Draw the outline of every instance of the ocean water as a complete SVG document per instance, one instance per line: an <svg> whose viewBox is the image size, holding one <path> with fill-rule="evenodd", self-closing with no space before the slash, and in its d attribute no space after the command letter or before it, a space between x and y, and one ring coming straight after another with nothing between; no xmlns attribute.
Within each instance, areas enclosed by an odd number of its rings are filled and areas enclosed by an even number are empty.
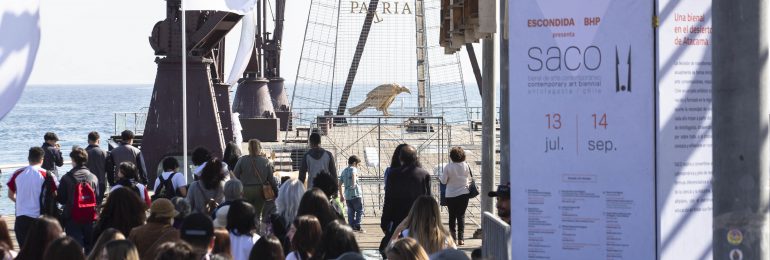
<svg viewBox="0 0 770 260"><path fill-rule="evenodd" d="M26 163L27 152L30 147L42 145L45 132L51 131L57 133L64 153L70 150L72 146L77 145L83 147L87 146L87 134L91 131L98 131L101 135L103 140L114 134L114 112L137 112L148 106L152 92L152 85L71 85L63 86L47 85L45 86L28 86L24 91L20 100L8 115L0 121L0 165ZM6 184L13 169L2 169L0 193L0 214L14 214L14 205L6 196ZM71 166L65 165L62 170L68 170ZM102 141L102 146L106 150L106 143Z"/></svg>

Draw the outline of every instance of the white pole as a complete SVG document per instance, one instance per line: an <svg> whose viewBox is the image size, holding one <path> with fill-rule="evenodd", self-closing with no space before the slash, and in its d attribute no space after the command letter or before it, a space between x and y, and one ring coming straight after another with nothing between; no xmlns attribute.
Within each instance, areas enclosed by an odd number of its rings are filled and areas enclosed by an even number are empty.
<svg viewBox="0 0 770 260"><path fill-rule="evenodd" d="M181 39L182 51L182 114L182 128L183 156L184 175L189 179L188 172L189 169L188 164L188 160L187 153L188 149L187 144L187 113L186 80L186 58L187 54L186 49L186 22L185 7L184 0L181 0L181 33L182 41Z"/></svg>

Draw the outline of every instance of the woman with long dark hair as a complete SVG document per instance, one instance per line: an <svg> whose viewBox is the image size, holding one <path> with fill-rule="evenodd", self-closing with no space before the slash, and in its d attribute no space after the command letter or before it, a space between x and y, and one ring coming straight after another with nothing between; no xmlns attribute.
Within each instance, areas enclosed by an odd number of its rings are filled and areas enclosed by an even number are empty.
<svg viewBox="0 0 770 260"><path fill-rule="evenodd" d="M55 240L65 235L59 223L56 219L47 216L43 216L36 219L28 230L27 236L25 242L16 259L19 260L37 260L43 258L44 250Z"/></svg>
<svg viewBox="0 0 770 260"><path fill-rule="evenodd" d="M99 259L104 248L107 243L111 241L118 240L125 240L126 238L119 230L112 228L108 228L102 232L102 233L98 238L94 244L94 246L87 258L87 260L94 260Z"/></svg>
<svg viewBox="0 0 770 260"><path fill-rule="evenodd" d="M312 215L318 219L322 227L324 227L329 223L335 220L345 221L339 218L332 208L324 192L318 188L313 188L304 194L300 202L297 212L297 216L308 215Z"/></svg>
<svg viewBox="0 0 770 260"><path fill-rule="evenodd" d="M249 255L249 260L284 260L285 258L283 250L281 243L278 238L272 235L268 235L260 238L254 245Z"/></svg>
<svg viewBox="0 0 770 260"><path fill-rule="evenodd" d="M109 228L114 228L122 232L124 236L128 236L131 230L135 227L143 225L146 219L146 205L135 192L126 187L122 187L110 192L108 197L101 209L100 216L94 226L94 233L93 237L99 237L103 231Z"/></svg>
<svg viewBox="0 0 770 260"><path fill-rule="evenodd" d="M352 228L337 221L332 221L324 229L321 239L321 242L315 253L311 259L317 259L321 260L326 259L335 259L344 253L351 252L360 253L360 249L357 242L354 234Z"/></svg>
<svg viewBox="0 0 770 260"><path fill-rule="evenodd" d="M314 216L310 215L303 215L296 218L289 230L288 235L292 244L292 252L286 256L286 260L305 260L310 258L314 254L315 250L319 243L321 238L322 232L321 226L318 219Z"/></svg>
<svg viewBox="0 0 770 260"><path fill-rule="evenodd" d="M228 142L225 147L223 158L223 161L227 164L228 170L233 171L235 166L242 155L241 149L240 149L239 145L234 142Z"/></svg>
<svg viewBox="0 0 770 260"><path fill-rule="evenodd" d="M43 256L42 260L86 260L83 249L79 243L73 238L68 236L64 236L53 241L45 250Z"/></svg>
<svg viewBox="0 0 770 260"><path fill-rule="evenodd" d="M254 207L242 200L236 200L230 205L227 216L227 229L230 233L231 252L234 259L238 260L247 259L252 247L260 237L256 233L256 229L255 218L257 213Z"/></svg>
<svg viewBox="0 0 770 260"><path fill-rule="evenodd" d="M223 164L221 160L217 158L213 158L208 161L203 169L199 180L192 183L188 189L187 199L191 206L192 212L198 212L209 215L217 207L215 206L224 202L224 185L225 173L223 173Z"/></svg>

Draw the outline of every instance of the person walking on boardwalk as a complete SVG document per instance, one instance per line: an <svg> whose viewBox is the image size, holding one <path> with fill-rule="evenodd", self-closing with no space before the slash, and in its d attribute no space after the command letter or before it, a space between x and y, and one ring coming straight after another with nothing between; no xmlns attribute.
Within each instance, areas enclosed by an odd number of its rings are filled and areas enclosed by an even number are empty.
<svg viewBox="0 0 770 260"><path fill-rule="evenodd" d="M401 167L397 169L392 169L387 181L386 186L380 226L385 231L385 236L381 242L379 250L382 254L389 241L396 226L404 220L409 212L412 203L419 197L425 195L431 195L430 175L426 170L421 167L416 150L412 145L405 145L400 152L399 159L401 162Z"/></svg>
<svg viewBox="0 0 770 260"><path fill-rule="evenodd" d="M314 133L309 136L310 149L304 154L301 163L298 178L301 182L305 183L308 190L313 187L313 181L316 176L323 171L328 172L336 181L338 178L335 158L332 153L320 147L321 141L321 137L318 133ZM341 190L340 192L339 196L342 196Z"/></svg>
<svg viewBox="0 0 770 260"><path fill-rule="evenodd" d="M88 134L88 145L85 150L88 152L88 159L87 166L90 172L96 176L98 181L97 200L97 206L101 205L107 188L106 173L105 166L106 168L106 158L107 154L104 150L100 148L100 136L98 132L93 131Z"/></svg>
<svg viewBox="0 0 770 260"><path fill-rule="evenodd" d="M340 180L343 185L348 217L348 223L354 231L365 232L361 227L361 220L363 213L363 205L362 190L359 184L359 175L357 167L361 161L357 156L354 155L349 157L348 162L348 167L344 169L340 176Z"/></svg>
<svg viewBox="0 0 770 260"><path fill-rule="evenodd" d="M52 132L48 132L44 134L44 142L42 148L45 152L45 157L42 166L47 172L53 174L58 180L58 167L63 166L63 157L60 148L58 136Z"/></svg>
<svg viewBox="0 0 770 260"><path fill-rule="evenodd" d="M449 230L452 237L457 241L458 245L464 245L464 240L465 214L469 200L469 189L471 182L471 176L470 167L465 161L465 155L464 150L460 147L453 147L450 151L450 158L452 162L446 165L442 173L439 178L442 184L446 184L446 197L449 214Z"/></svg>
<svg viewBox="0 0 770 260"><path fill-rule="evenodd" d="M119 146L113 149L108 153L106 166L108 182L111 186L115 184L115 174L119 165L124 162L130 162L136 165L138 175L138 181L143 184L147 184L148 180L143 158L140 150L132 145L135 137L133 132L129 130L124 130L121 134L122 141L121 141Z"/></svg>
<svg viewBox="0 0 770 260"><path fill-rule="evenodd" d="M264 198L263 188L266 183L274 190L273 194L278 194L278 186L273 176L274 170L274 165L263 154L261 143L258 139L251 139L248 143L248 147L249 155L241 157L236 164L233 171L235 177L239 179L243 185L243 196L244 200L253 206L257 213L255 220L258 224L262 218L262 210L267 200Z"/></svg>
<svg viewBox="0 0 770 260"><path fill-rule="evenodd" d="M29 229L34 222L41 214L40 200L43 184L47 181L49 190L56 191L56 185L53 176L49 174L41 166L44 161L45 151L40 147L33 147L29 149L28 156L29 166L16 170L12 175L7 184L8 190L8 198L15 202L15 220L14 229L16 234L16 238L20 248L23 247Z"/></svg>
<svg viewBox="0 0 770 260"><path fill-rule="evenodd" d="M93 224L97 217L96 205L97 199L98 180L95 175L91 173L87 167L88 155L84 149L80 148L74 148L69 155L72 161L73 168L67 173L61 179L56 199L60 204L64 205L64 209L61 220L67 235L75 239L78 243L84 247L86 253L90 252L92 245Z"/></svg>
<svg viewBox="0 0 770 260"><path fill-rule="evenodd" d="M187 191L187 179L183 173L178 172L179 167L179 163L174 157L167 157L162 162L163 172L156 178L153 189L155 193L152 197L153 200L160 198L165 198L170 200L176 197L186 197Z"/></svg>

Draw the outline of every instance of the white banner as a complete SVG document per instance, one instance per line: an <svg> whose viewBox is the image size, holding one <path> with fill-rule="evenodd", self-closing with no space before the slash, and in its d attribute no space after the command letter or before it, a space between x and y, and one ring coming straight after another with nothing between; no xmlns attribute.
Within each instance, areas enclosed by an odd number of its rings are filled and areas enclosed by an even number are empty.
<svg viewBox="0 0 770 260"><path fill-rule="evenodd" d="M40 41L41 29L40 25L39 0L5 0L0 5L0 120L10 112L20 97L32 71Z"/></svg>
<svg viewBox="0 0 770 260"><path fill-rule="evenodd" d="M652 17L654 12L652 1L587 0L583 1L556 0L510 1L510 103L512 206L512 259L655 259L656 253L654 182L654 62Z"/></svg>
<svg viewBox="0 0 770 260"><path fill-rule="evenodd" d="M184 3L185 10L209 10L226 11L235 13L243 15L251 11L256 5L256 0L181 0L185 2Z"/></svg>
<svg viewBox="0 0 770 260"><path fill-rule="evenodd" d="M658 6L660 25L658 29L658 82L657 193L659 236L658 240L659 256L661 260L688 259L712 259L712 195L711 190L712 166L711 115L711 1L660 0Z"/></svg>

